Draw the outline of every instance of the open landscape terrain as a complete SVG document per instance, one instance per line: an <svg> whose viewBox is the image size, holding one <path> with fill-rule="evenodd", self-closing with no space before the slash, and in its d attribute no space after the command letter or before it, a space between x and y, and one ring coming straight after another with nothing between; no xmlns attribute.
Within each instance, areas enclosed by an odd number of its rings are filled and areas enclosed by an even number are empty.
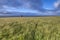
<svg viewBox="0 0 60 40"><path fill-rule="evenodd" d="M0 40L60 40L60 17L8 17L4 18L2 16L0 19Z"/></svg>

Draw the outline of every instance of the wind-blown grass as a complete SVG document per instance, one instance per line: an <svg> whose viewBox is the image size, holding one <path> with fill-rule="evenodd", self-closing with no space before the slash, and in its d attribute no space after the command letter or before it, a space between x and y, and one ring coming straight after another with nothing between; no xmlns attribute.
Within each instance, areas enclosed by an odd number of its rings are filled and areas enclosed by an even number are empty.
<svg viewBox="0 0 60 40"><path fill-rule="evenodd" d="M8 18L10 17L6 18L0 18L0 40L60 40L60 17L14 17Z"/></svg>

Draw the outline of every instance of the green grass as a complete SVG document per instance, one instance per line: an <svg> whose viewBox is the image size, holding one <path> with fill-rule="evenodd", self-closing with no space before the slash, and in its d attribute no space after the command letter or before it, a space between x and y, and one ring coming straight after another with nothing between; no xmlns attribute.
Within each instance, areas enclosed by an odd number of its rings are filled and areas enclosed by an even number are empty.
<svg viewBox="0 0 60 40"><path fill-rule="evenodd" d="M0 40L60 40L60 17L9 17L7 18L0 18Z"/></svg>

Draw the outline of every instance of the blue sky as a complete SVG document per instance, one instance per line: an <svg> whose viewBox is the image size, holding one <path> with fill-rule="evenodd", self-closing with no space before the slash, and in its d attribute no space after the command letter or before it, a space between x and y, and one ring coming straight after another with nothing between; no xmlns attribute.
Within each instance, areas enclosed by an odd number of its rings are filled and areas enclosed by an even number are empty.
<svg viewBox="0 0 60 40"><path fill-rule="evenodd" d="M13 6L13 7L25 7L25 8L30 8L31 7L32 9L34 9L34 6L37 9L41 8L42 6L44 9L54 9L54 4L57 0L0 0L0 5L8 5L8 6ZM32 6L32 7L31 6Z"/></svg>
<svg viewBox="0 0 60 40"><path fill-rule="evenodd" d="M7 11L12 12L23 12L36 13L42 13L43 15L43 13L39 11L47 9L48 10L52 10L59 9L60 11L60 0L0 0L0 11L4 11L5 14ZM54 12L49 11L51 12L46 12L45 10L45 13L47 13L46 16L48 13L52 14Z"/></svg>
<svg viewBox="0 0 60 40"><path fill-rule="evenodd" d="M43 8L48 9L54 9L54 3L58 0L43 0Z"/></svg>

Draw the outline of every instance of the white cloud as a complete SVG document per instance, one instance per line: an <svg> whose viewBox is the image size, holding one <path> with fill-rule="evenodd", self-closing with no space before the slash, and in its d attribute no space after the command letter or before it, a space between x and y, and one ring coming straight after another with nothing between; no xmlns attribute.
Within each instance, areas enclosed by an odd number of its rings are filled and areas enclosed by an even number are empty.
<svg viewBox="0 0 60 40"><path fill-rule="evenodd" d="M31 1L33 0L17 0L16 3L18 1L19 5L21 2L22 6L16 7L15 8L10 1L9 4L11 3L12 6L8 5L10 6L6 5L2 5L3 9L2 11L5 13L8 11L9 12L19 12L30 13L34 13L40 15L57 15L58 13L59 12L60 13L58 10L56 13L52 11L46 11L45 9L45 12L38 11L42 9L39 9L43 7L41 6L43 6L41 0L35 0ZM55 8L58 8L60 3L60 1L58 1L54 3ZM2 0L0 1L2 4L4 0L3 1ZM14 0L10 0L13 2L14 2ZM38 2L36 3L35 1L36 1ZM15 5L15 4L14 3L14 5Z"/></svg>
<svg viewBox="0 0 60 40"><path fill-rule="evenodd" d="M19 8L7 6L8 5L3 5L2 8L3 6L3 10L1 11L5 12L9 11L7 12L19 12L30 13L39 13L39 11L30 9L23 8L19 7Z"/></svg>
<svg viewBox="0 0 60 40"><path fill-rule="evenodd" d="M0 5L8 5L14 7L21 7L31 9L37 10L41 10L43 5L42 0L0 0Z"/></svg>
<svg viewBox="0 0 60 40"><path fill-rule="evenodd" d="M57 8L58 8L60 4L60 0L58 0L54 3L54 7Z"/></svg>

